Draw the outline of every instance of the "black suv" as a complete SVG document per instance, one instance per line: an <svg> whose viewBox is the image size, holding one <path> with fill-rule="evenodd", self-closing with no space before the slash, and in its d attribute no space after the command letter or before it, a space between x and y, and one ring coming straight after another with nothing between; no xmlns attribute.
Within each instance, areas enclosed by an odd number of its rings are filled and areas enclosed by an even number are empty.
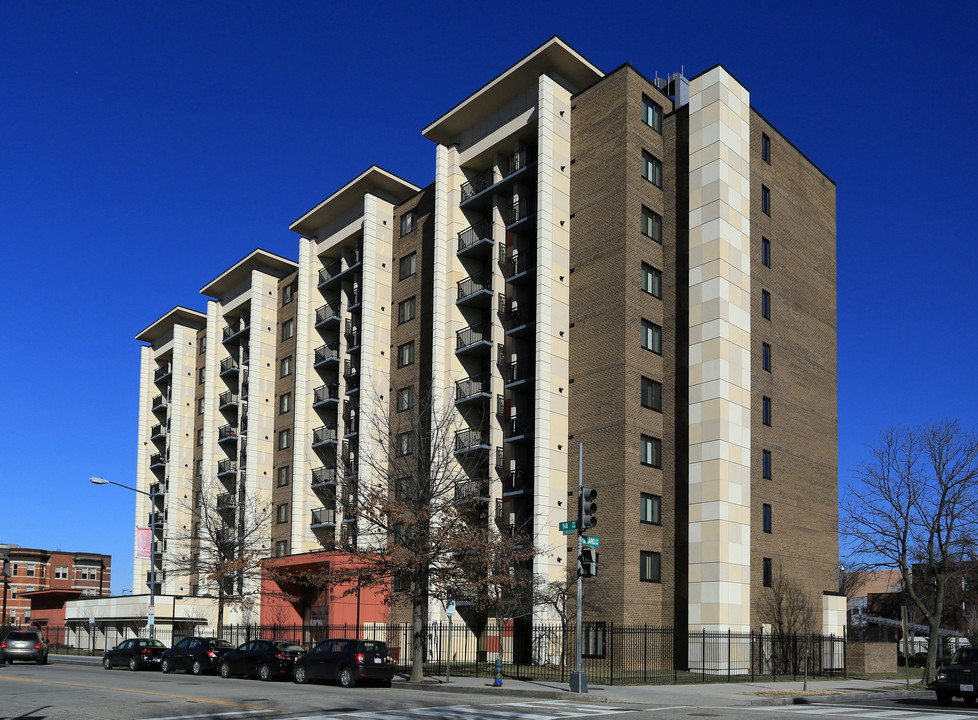
<svg viewBox="0 0 978 720"><path fill-rule="evenodd" d="M161 667L162 673L169 673L175 670L188 670L195 675L200 675L207 672L216 672L220 660L227 651L233 650L235 646L228 642L217 638L189 637L183 639L172 648L162 654Z"/></svg>
<svg viewBox="0 0 978 720"><path fill-rule="evenodd" d="M362 680L375 681L386 687L390 687L394 672L394 666L385 642L351 639L333 639L321 643L308 653L296 660L293 677L297 683L306 683L315 679L338 680L343 687L352 687Z"/></svg>
<svg viewBox="0 0 978 720"><path fill-rule="evenodd" d="M978 695L978 648L966 647L956 651L952 657L950 664L940 667L937 673L936 679L930 686L935 690L938 704L942 706L950 705L953 697L962 697L966 706L975 706Z"/></svg>

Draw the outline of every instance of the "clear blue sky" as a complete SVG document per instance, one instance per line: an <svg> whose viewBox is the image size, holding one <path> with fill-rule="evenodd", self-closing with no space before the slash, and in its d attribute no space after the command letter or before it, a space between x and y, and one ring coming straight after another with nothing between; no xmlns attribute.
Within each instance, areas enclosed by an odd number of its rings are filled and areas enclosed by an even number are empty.
<svg viewBox="0 0 978 720"><path fill-rule="evenodd" d="M421 128L555 33L606 72L627 61L649 76L683 69L691 76L721 61L751 92L752 103L838 184L840 487L882 427L949 417L978 425L976 362L978 152L974 52L978 12L971 3L699 3L457 2L446 3L228 2L6 2L0 12L0 224L5 282L0 320L0 542L113 554L113 592L131 587L133 493L87 483L92 474L132 484L135 470L139 331L176 304L205 309L198 289L257 245L295 259L299 243L287 224L374 162L422 186L434 178L434 145L420 136Z"/></svg>

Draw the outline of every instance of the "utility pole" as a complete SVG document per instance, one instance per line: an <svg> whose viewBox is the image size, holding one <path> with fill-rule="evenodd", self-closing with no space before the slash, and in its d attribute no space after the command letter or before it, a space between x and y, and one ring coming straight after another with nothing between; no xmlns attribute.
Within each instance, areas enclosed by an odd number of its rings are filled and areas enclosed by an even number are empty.
<svg viewBox="0 0 978 720"><path fill-rule="evenodd" d="M587 678L582 665L582 576L578 570L577 577L576 600L576 669L571 673L570 684L570 692L587 693ZM578 525L575 542L576 546L576 556L580 558L582 545L580 524L581 518L581 494L583 490L583 444L579 442L578 503Z"/></svg>

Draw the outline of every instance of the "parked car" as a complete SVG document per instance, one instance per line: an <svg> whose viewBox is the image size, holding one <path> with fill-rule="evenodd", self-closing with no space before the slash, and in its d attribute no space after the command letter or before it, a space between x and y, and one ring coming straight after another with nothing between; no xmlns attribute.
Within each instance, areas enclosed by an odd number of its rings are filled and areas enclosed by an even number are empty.
<svg viewBox="0 0 978 720"><path fill-rule="evenodd" d="M217 638L189 637L181 640L174 646L162 654L160 667L163 673L167 673L177 670L191 671L195 676L216 671L220 660L226 652L234 649L234 644Z"/></svg>
<svg viewBox="0 0 978 720"><path fill-rule="evenodd" d="M966 647L956 651L952 657L950 665L945 665L939 668L935 680L929 685L936 693L938 704L942 706L949 706L954 697L961 697L966 705L975 706L978 695L978 648Z"/></svg>
<svg viewBox="0 0 978 720"><path fill-rule="evenodd" d="M168 647L157 639L133 638L122 642L114 648L106 652L103 657L103 666L107 671L118 666L127 666L132 672L145 668L159 668L161 660L161 656Z"/></svg>
<svg viewBox="0 0 978 720"><path fill-rule="evenodd" d="M296 683L305 683L315 679L338 680L343 687L354 687L360 680L375 681L390 688L394 672L394 665L385 642L353 639L333 639L322 642L296 662L293 676Z"/></svg>
<svg viewBox="0 0 978 720"><path fill-rule="evenodd" d="M47 664L49 646L39 631L30 631L12 630L0 642L0 654L5 662L22 661L33 661L39 664Z"/></svg>
<svg viewBox="0 0 978 720"><path fill-rule="evenodd" d="M251 640L226 653L221 659L218 666L220 675L225 678L238 675L249 676L257 676L265 682L280 676L292 676L295 662L305 651L302 647L288 641L272 640Z"/></svg>

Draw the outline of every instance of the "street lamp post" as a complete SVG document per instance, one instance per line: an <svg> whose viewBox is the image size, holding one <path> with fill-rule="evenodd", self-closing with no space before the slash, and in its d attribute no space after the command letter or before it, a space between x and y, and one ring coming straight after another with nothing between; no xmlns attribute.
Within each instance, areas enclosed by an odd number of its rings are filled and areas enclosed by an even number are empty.
<svg viewBox="0 0 978 720"><path fill-rule="evenodd" d="M147 496L151 499L150 534L151 543L150 554L150 601L148 611L148 620L149 636L152 640L155 636L155 600L156 578L155 562L156 550L156 499L163 494L159 492L147 492L136 488L111 481L98 477L91 477L90 482L97 485L112 484Z"/></svg>

